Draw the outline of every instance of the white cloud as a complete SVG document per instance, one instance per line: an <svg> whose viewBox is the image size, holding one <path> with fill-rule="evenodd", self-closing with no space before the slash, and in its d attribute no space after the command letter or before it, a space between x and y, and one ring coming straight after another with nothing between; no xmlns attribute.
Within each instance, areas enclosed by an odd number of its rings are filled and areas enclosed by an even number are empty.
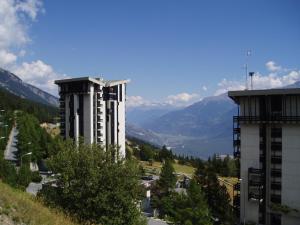
<svg viewBox="0 0 300 225"><path fill-rule="evenodd" d="M183 92L176 95L171 95L167 96L165 103L175 106L186 106L191 104L195 102L200 100L200 96L198 94L194 93L191 94Z"/></svg>
<svg viewBox="0 0 300 225"><path fill-rule="evenodd" d="M17 2L16 6L16 10L24 13L29 16L32 20L35 20L39 11L44 11L42 7L42 2L39 0L25 0L27 1Z"/></svg>
<svg viewBox="0 0 300 225"><path fill-rule="evenodd" d="M42 4L40 0L29 0L25 1L7 0L1 0L0 3L0 49L5 49L7 50L12 47L18 47L22 46L30 41L27 31L28 26L28 22L35 20L38 12L42 10Z"/></svg>
<svg viewBox="0 0 300 225"><path fill-rule="evenodd" d="M208 89L205 85L203 87L202 85L202 90L205 91L209 90Z"/></svg>
<svg viewBox="0 0 300 225"><path fill-rule="evenodd" d="M265 64L267 69L272 72L276 72L281 70L282 69L281 66L275 65L277 64L273 61L269 61Z"/></svg>
<svg viewBox="0 0 300 225"><path fill-rule="evenodd" d="M19 57L24 57L26 54L26 52L23 48L18 54Z"/></svg>
<svg viewBox="0 0 300 225"><path fill-rule="evenodd" d="M54 85L54 80L59 79L66 78L67 76L56 73L51 66L47 64L40 60L39 60L29 63L25 62L23 63L19 66L13 69L13 72L18 76L24 81L29 83L41 89L51 93L57 95L57 88L55 84Z"/></svg>
<svg viewBox="0 0 300 225"><path fill-rule="evenodd" d="M17 58L18 57L14 54L3 49L1 50L0 48L0 66L6 67L7 66L11 64L16 62Z"/></svg>
<svg viewBox="0 0 300 225"><path fill-rule="evenodd" d="M228 92L226 91L237 90L241 90L245 89L245 85L238 81L231 81L224 78L221 82L218 83L218 88L215 93L214 95L218 95Z"/></svg>
<svg viewBox="0 0 300 225"><path fill-rule="evenodd" d="M148 105L150 102L144 99L143 97L139 96L127 96L126 99L126 106L129 107L137 107L145 105Z"/></svg>
<svg viewBox="0 0 300 225"><path fill-rule="evenodd" d="M30 26L30 23L36 21L37 17L40 12L44 12L43 6L41 0L0 0L0 67L7 69L19 76L22 80L50 93L57 95L57 88L53 81L67 76L56 73L52 67L41 60L37 60L30 62L25 62L19 63L20 59L26 54L25 47L31 41L27 31Z"/></svg>
<svg viewBox="0 0 300 225"><path fill-rule="evenodd" d="M253 79L253 89L260 89L279 88L290 85L300 80L300 70L291 70L283 68L280 66L276 66L276 65L272 60L265 64L268 65L268 69L270 70L270 73L266 75L263 75L259 73L258 72L254 74ZM226 92L232 90L244 90L245 86L244 82L238 81L232 81L224 79L222 81L218 83L218 88L215 93L215 95L218 95ZM250 86L250 80L247 85ZM282 74L282 71L286 72L284 73L286 74Z"/></svg>
<svg viewBox="0 0 300 225"><path fill-rule="evenodd" d="M200 96L199 95L194 93L191 94L183 92L185 93L181 93L174 95L170 95L160 101L152 101L142 98L144 97L138 96L127 96L127 100L126 105L129 108L139 107L143 106L148 107L146 106L160 107L164 106L179 107L184 107L192 104L196 102L201 100Z"/></svg>

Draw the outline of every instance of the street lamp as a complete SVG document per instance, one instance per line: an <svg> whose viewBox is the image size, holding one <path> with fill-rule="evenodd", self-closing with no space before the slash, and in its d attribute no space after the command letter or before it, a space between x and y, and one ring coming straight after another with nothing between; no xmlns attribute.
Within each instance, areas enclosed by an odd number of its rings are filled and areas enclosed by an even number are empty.
<svg viewBox="0 0 300 225"><path fill-rule="evenodd" d="M32 152L28 152L28 153L22 155L20 159L21 159L20 168L22 165L22 159L23 157L28 155L32 155Z"/></svg>
<svg viewBox="0 0 300 225"><path fill-rule="evenodd" d="M245 211L246 213L245 208L245 203L246 199L245 201L246 192L244 183L242 178L239 179L242 189L243 189L243 224L245 225L246 224L245 221Z"/></svg>

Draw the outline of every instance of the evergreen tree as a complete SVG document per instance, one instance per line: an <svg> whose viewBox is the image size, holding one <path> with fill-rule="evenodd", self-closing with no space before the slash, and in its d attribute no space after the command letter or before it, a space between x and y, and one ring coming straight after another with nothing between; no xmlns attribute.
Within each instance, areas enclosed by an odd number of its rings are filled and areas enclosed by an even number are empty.
<svg viewBox="0 0 300 225"><path fill-rule="evenodd" d="M177 206L176 211L177 211L176 215L175 220L181 224L205 225L209 225L212 224L209 209L207 204L205 200L205 196L202 191L200 186L199 186L195 180L191 180L190 186L187 190L187 197L185 194L183 197L184 201L180 202Z"/></svg>
<svg viewBox="0 0 300 225"><path fill-rule="evenodd" d="M169 160L167 160L163 165L162 169L161 170L160 177L158 181L158 184L160 188L163 192L167 192L175 187L176 181L176 177L174 168L171 161Z"/></svg>
<svg viewBox="0 0 300 225"><path fill-rule="evenodd" d="M220 185L215 172L211 170L210 166L205 168L199 168L196 170L195 177L199 183L200 183L203 188L207 201L209 207L212 215L213 216L217 218L221 221L221 224L228 225L233 223L234 216L233 213L232 208L230 205L230 197L225 186Z"/></svg>

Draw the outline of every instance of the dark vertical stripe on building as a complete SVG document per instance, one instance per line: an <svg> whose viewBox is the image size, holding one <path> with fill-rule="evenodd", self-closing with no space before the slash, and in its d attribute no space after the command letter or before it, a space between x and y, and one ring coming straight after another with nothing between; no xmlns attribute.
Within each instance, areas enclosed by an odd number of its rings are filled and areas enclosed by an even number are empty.
<svg viewBox="0 0 300 225"><path fill-rule="evenodd" d="M113 102L111 102L110 114L111 120L110 125L111 123L111 144L114 144L115 140L115 112L114 114L115 110L115 103Z"/></svg>
<svg viewBox="0 0 300 225"><path fill-rule="evenodd" d="M74 117L75 119L74 112L74 97L73 93L70 97L69 106L69 113L70 111L69 120L70 125L69 136L70 138L74 138Z"/></svg>
<svg viewBox="0 0 300 225"><path fill-rule="evenodd" d="M78 111L79 119L79 134L82 138L84 135L84 119L83 121L84 117L84 100L83 102L84 97L83 94L80 94L79 97L79 107Z"/></svg>
<svg viewBox="0 0 300 225"><path fill-rule="evenodd" d="M123 97L122 84L120 84L119 87L119 94L120 98L119 96L119 101L123 102L122 101Z"/></svg>

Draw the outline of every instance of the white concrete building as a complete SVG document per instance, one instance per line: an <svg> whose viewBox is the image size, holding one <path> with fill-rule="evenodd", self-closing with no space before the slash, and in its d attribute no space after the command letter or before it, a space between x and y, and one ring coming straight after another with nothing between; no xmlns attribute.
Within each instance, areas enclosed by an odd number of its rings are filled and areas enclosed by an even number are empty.
<svg viewBox="0 0 300 225"><path fill-rule="evenodd" d="M300 224L300 114L300 89L272 89L270 90L259 90L231 91L227 94L238 104L238 116L234 116L234 126L233 131L234 141L234 156L240 159L240 184L235 187L238 194L234 202L236 207L240 213L240 222L251 221L256 224L277 225L293 225Z"/></svg>
<svg viewBox="0 0 300 225"><path fill-rule="evenodd" d="M114 145L119 147L119 152L121 156L125 157L125 108L126 86L127 80L123 80L105 81L101 79L95 79L88 77L81 77L72 79L56 80L55 83L59 86L60 104L60 114L61 120L60 124L61 134L64 138L71 138L78 141L79 137L83 137L85 142L89 144L96 143L106 147L110 145Z"/></svg>

